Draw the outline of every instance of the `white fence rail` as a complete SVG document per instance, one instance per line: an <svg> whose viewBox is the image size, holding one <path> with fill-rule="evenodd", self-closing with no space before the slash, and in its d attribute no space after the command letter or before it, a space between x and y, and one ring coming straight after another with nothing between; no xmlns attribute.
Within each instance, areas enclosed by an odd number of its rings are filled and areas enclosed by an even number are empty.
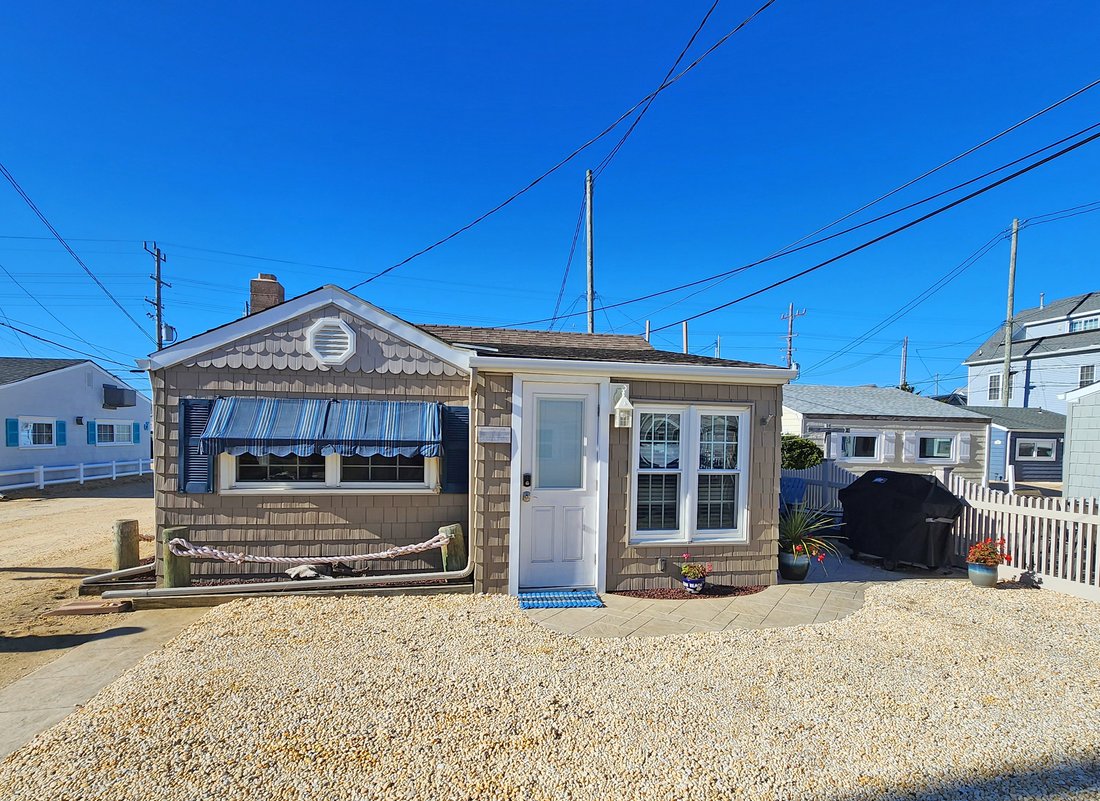
<svg viewBox="0 0 1100 801"><path fill-rule="evenodd" d="M0 491L30 488L42 488L46 486L67 483L76 483L83 484L87 481L99 479L114 479L122 477L147 474L152 472L151 459L143 459L47 466L41 465L0 471Z"/></svg>
<svg viewBox="0 0 1100 801"><path fill-rule="evenodd" d="M802 501L810 508L839 513L842 509L838 496L839 490L845 488L857 478L856 474L838 466L833 460L825 460L817 466L801 470L781 469L781 498L785 501Z"/></svg>
<svg viewBox="0 0 1100 801"><path fill-rule="evenodd" d="M1006 540L1005 548L1011 557L1011 565L1001 567L998 574L1003 578L1014 578L1022 571L1032 574L1044 587L1100 601L1100 498L1048 498L1015 495L985 488L959 476L951 475L946 482L950 489L966 505L953 531L955 557L964 564L970 545L987 538Z"/></svg>

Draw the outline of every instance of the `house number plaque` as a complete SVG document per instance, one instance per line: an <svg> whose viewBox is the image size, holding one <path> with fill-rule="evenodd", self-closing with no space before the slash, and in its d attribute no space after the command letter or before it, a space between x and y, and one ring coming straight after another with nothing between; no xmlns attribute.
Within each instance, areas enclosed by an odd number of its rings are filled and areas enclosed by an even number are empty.
<svg viewBox="0 0 1100 801"><path fill-rule="evenodd" d="M511 428L506 426L479 426L477 429L477 441L480 443L511 443Z"/></svg>

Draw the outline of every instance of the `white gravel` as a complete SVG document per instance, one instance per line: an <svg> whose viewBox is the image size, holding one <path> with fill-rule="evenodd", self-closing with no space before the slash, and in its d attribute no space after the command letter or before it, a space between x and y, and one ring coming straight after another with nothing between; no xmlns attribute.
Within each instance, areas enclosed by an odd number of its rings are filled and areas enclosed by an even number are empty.
<svg viewBox="0 0 1100 801"><path fill-rule="evenodd" d="M865 608L839 621L813 626L618 640L576 639L536 626L504 596L359 599L256 599L217 608L72 715L0 764L0 798L10 801L233 799L819 799L1100 798L1100 606L1046 591L981 591L963 582L904 582L870 587Z"/></svg>

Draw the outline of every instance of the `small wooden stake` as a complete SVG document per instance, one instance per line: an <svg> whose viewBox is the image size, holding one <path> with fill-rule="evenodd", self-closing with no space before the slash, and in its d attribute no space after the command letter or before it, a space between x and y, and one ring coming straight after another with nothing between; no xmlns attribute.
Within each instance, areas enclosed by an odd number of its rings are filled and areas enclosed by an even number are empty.
<svg viewBox="0 0 1100 801"><path fill-rule="evenodd" d="M140 562L139 549L139 521L134 519L122 519L114 522L114 570L121 570L138 566Z"/></svg>
<svg viewBox="0 0 1100 801"><path fill-rule="evenodd" d="M449 571L461 570L467 566L467 549L463 530L461 524L454 524L439 528L439 534L449 533L452 537L450 542L441 547L444 570Z"/></svg>
<svg viewBox="0 0 1100 801"><path fill-rule="evenodd" d="M177 538L189 539L189 527L170 527L162 530L163 586L167 588L189 587L191 583L191 557L179 557L174 555L168 547L168 541Z"/></svg>

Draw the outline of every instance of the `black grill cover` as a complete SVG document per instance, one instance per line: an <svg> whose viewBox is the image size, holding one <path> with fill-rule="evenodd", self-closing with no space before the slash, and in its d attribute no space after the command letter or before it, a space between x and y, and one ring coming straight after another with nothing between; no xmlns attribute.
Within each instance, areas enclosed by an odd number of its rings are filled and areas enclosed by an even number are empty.
<svg viewBox="0 0 1100 801"><path fill-rule="evenodd" d="M955 521L962 511L964 505L935 476L876 470L866 473L838 493L844 510L843 534L854 551L875 555L889 561L922 565L934 569L949 561L949 535ZM930 518L949 522L929 522Z"/></svg>

